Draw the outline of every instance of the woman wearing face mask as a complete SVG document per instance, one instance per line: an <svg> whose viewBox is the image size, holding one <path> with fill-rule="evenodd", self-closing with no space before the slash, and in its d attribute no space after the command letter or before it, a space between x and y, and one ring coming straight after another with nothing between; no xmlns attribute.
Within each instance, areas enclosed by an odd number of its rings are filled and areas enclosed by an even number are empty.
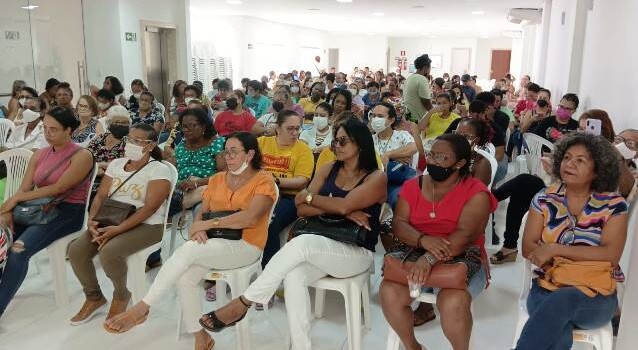
<svg viewBox="0 0 638 350"><path fill-rule="evenodd" d="M110 108L115 105L115 95L110 91L103 89L98 91L96 99L99 112L99 117L101 118L106 116Z"/></svg>
<svg viewBox="0 0 638 350"><path fill-rule="evenodd" d="M416 170L411 167L413 154L417 153L417 147L413 137L410 132L394 129L397 122L397 117L395 107L388 103L380 103L369 113L370 125L374 133L373 138L375 148L381 157L388 179L388 191L387 200L391 207L394 208L401 185L406 181L416 175Z"/></svg>
<svg viewBox="0 0 638 350"><path fill-rule="evenodd" d="M269 212L275 199L275 187L271 174L262 170L262 157L258 143L254 136L245 132L229 135L225 144L223 153L229 171L221 172L210 178L208 189L203 193L202 208L195 218L189 234L190 240L180 246L166 262L157 275L146 296L128 311L107 322L107 327L113 331L124 332L145 321L150 309L165 301L168 292L176 287L182 311L182 325L188 333L195 334L195 350L210 350L214 348L214 341L198 322L203 308L201 301L199 284L203 276L211 269L236 269L253 263L261 256L267 237L266 233L269 221ZM215 227L222 228L243 229L242 240L231 240L207 237L206 231ZM237 211L239 212L217 219L202 220L202 212Z"/></svg>
<svg viewBox="0 0 638 350"><path fill-rule="evenodd" d="M293 103L298 104L302 96L302 93L299 80L295 80L291 81L290 86L291 99Z"/></svg>
<svg viewBox="0 0 638 350"><path fill-rule="evenodd" d="M93 138L104 133L103 124L97 121L98 109L97 105L92 96L84 95L79 98L76 106L76 110L80 121L80 125L74 132L72 136L72 140L83 147L87 146Z"/></svg>
<svg viewBox="0 0 638 350"><path fill-rule="evenodd" d="M23 107L20 113L20 117L23 123L15 128L10 135L4 147L0 151L17 148L22 148L32 150L40 149L47 146L44 134L43 124L41 118L43 111L46 110L46 100L38 98L23 98L21 103Z"/></svg>
<svg viewBox="0 0 638 350"><path fill-rule="evenodd" d="M381 102L380 85L376 82L372 82L367 84L367 93L362 99L365 105L365 110L368 111Z"/></svg>
<svg viewBox="0 0 638 350"><path fill-rule="evenodd" d="M168 210L167 203L171 188L171 171L162 161L161 151L157 146L157 133L151 126L142 123L133 126L127 136L124 157L113 160L108 167L89 211L88 224L88 231L70 244L68 252L70 262L76 276L82 285L86 300L82 307L70 321L71 325L79 325L89 321L96 313L105 309L107 302L98 283L93 258L98 254L102 267L114 286L113 298L106 319L108 320L125 311L132 295L126 286L127 276L126 260L129 256L160 241L163 235L165 211ZM94 219L106 197L137 207L134 214L116 226L103 226Z"/></svg>
<svg viewBox="0 0 638 350"><path fill-rule="evenodd" d="M571 92L563 96L557 109L556 114L553 118L546 118L539 122L537 126L529 131L553 143L555 142L567 133L578 129L578 122L572 118L573 113L575 112L579 104L579 97Z"/></svg>
<svg viewBox="0 0 638 350"><path fill-rule="evenodd" d="M325 102L318 105L314 112L314 115L312 121L315 127L303 131L300 136L300 140L303 141L310 146L316 158L323 150L331 145L332 139L332 129L329 123L329 117L332 113L332 108Z"/></svg>
<svg viewBox="0 0 638 350"><path fill-rule="evenodd" d="M259 135L264 132L263 126L258 125L256 119L243 105L245 98L245 96L242 90L238 89L233 91L233 92L226 101L227 110L220 113L216 116L214 123L215 128L220 136L226 136L236 132L251 132L255 135Z"/></svg>
<svg viewBox="0 0 638 350"><path fill-rule="evenodd" d="M365 104L363 100L362 96L359 95L359 88L358 84L354 83L350 83L352 84L349 84L348 89L353 97L352 102L353 106L354 105L360 106L362 110L363 109L365 108Z"/></svg>
<svg viewBox="0 0 638 350"><path fill-rule="evenodd" d="M131 124L131 120L128 112L123 106L115 106L110 108L105 119L108 131L103 134L96 137L88 144L87 148L93 155L98 167L98 177L95 183L99 183L101 177L111 161L124 156L124 150L125 142L124 137L128 135L129 129Z"/></svg>
<svg viewBox="0 0 638 350"><path fill-rule="evenodd" d="M139 108L135 111L131 111L131 117L133 125L140 123L144 123L152 126L158 134L162 131L165 123L165 119L161 112L157 109L153 108L155 100L153 94L147 91L143 91L139 96Z"/></svg>
<svg viewBox="0 0 638 350"><path fill-rule="evenodd" d="M487 186L489 186L491 179L491 165L489 161L476 152L476 149L481 149L486 150L493 134L493 131L487 121L475 118L468 118L466 117L461 120L454 133L464 137L468 142L472 149L472 155L470 169L470 173L474 178L478 179Z"/></svg>
<svg viewBox="0 0 638 350"><path fill-rule="evenodd" d="M19 125L23 123L22 118L22 111L26 108L25 105L26 100L30 98L35 98L39 97L37 91L30 87L25 86L21 89L19 93L18 106L18 112L17 116L13 119L14 125Z"/></svg>
<svg viewBox="0 0 638 350"><path fill-rule="evenodd" d="M457 113L453 112L454 108L450 94L446 93L437 94L437 105L428 112L418 123L420 131L423 132L426 139L433 139L443 134L448 128L452 122L460 117Z"/></svg>
<svg viewBox="0 0 638 350"><path fill-rule="evenodd" d="M26 82L22 80L17 80L13 82L11 92L11 97L8 103L8 109L9 115L8 113L7 119L14 120L18 113L20 108L18 102L20 98L20 94L23 87L26 86Z"/></svg>
<svg viewBox="0 0 638 350"><path fill-rule="evenodd" d="M436 303L441 319L441 327L452 348L456 350L468 349L472 327L471 303L486 287L489 266L486 261L484 229L490 214L496 209L497 203L487 187L479 180L470 176L471 149L466 139L456 134L445 134L437 138L427 156L427 174L411 180L402 187L394 214L392 227L395 236L410 246L426 249L426 253L420 257L408 275L408 280L422 285L422 291L436 294ZM413 301L407 285L383 280L379 289L382 309L389 324L396 331L406 350L421 350L426 348L417 341L414 333L412 305ZM468 253L480 255L481 264L478 270L468 276L467 289L433 289L423 284L434 266L455 257L464 256Z"/></svg>
<svg viewBox="0 0 638 350"><path fill-rule="evenodd" d="M325 85L321 82L316 82L312 84L308 97L301 98L298 103L301 105L304 111L304 115L312 115L317 107L320 103L324 102L323 95L324 95Z"/></svg>
<svg viewBox="0 0 638 350"><path fill-rule="evenodd" d="M131 83L131 89L132 93L127 102L127 107L131 113L136 112L139 107L139 99L143 91L148 91L144 84L142 80L138 79L134 79Z"/></svg>

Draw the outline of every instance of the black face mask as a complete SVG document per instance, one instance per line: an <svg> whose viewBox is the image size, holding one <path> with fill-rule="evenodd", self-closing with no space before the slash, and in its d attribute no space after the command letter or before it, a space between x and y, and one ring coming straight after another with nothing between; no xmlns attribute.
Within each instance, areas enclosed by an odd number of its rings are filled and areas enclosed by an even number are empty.
<svg viewBox="0 0 638 350"><path fill-rule="evenodd" d="M428 173L433 180L437 182L441 182L444 181L450 177L456 170L454 167L449 167L447 168L431 164L427 164L426 168Z"/></svg>
<svg viewBox="0 0 638 350"><path fill-rule="evenodd" d="M278 113L279 112L284 109L284 105L283 103L279 101L276 101L272 103L273 110Z"/></svg>
<svg viewBox="0 0 638 350"><path fill-rule="evenodd" d="M238 102L236 98L228 98L226 101L226 105L228 109L233 110L238 106Z"/></svg>
<svg viewBox="0 0 638 350"><path fill-rule="evenodd" d="M120 139L128 135L129 131L129 126L127 125L121 125L113 124L109 126L109 130L111 133L115 138Z"/></svg>

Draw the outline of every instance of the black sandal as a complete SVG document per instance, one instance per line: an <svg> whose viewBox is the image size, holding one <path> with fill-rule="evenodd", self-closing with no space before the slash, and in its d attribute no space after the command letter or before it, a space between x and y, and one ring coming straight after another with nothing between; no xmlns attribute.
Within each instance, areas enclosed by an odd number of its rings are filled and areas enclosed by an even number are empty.
<svg viewBox="0 0 638 350"><path fill-rule="evenodd" d="M502 263L511 262L515 262L517 257L518 250L515 250L511 252L506 254L505 254L501 251L499 251L494 254L490 257L490 262L495 265L504 264Z"/></svg>
<svg viewBox="0 0 638 350"><path fill-rule="evenodd" d="M202 315L207 318L204 322L200 317L199 324L205 329L212 332L219 332L224 329L233 326L244 319L247 313L251 306L244 299L241 295L238 299L246 308L246 310L242 316L238 319L231 323L226 324L217 318L215 311ZM210 327L205 321L212 321L213 327Z"/></svg>

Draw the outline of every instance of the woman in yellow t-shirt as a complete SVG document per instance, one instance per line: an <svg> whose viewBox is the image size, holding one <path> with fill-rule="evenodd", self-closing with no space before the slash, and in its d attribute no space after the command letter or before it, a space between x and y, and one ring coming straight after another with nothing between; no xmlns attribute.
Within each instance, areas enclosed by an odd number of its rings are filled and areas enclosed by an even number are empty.
<svg viewBox="0 0 638 350"><path fill-rule="evenodd" d="M166 293L176 286L182 311L182 323L187 332L194 334L196 349L210 349L214 347L214 341L198 322L202 309L199 282L210 269L234 269L251 264L258 260L266 243L269 214L275 199L275 185L270 174L262 170L262 157L256 138L249 133L241 132L228 136L223 153L229 171L216 173L210 178L208 187L202 197L202 209L197 215L189 233L190 240L183 244L166 262L159 272L145 297L130 309L106 322L107 329L112 332L122 333L143 322L146 318L151 307L163 301ZM242 240L233 240L207 237L206 231L213 228L243 229ZM237 211L237 213L210 220L202 221L202 212Z"/></svg>
<svg viewBox="0 0 638 350"><path fill-rule="evenodd" d="M294 200L296 194L307 186L312 176L314 164L314 159L311 148L305 143L299 140L302 118L296 112L289 110L282 110L277 117L276 136L263 136L258 139L260 149L263 156L263 169L271 173L280 189L280 197L276 205L273 219L268 230L268 236L262 260L262 266L266 266L271 257L280 249L280 232L298 218Z"/></svg>
<svg viewBox="0 0 638 350"><path fill-rule="evenodd" d="M460 116L452 111L454 107L452 101L450 94L446 93L437 94L437 106L429 111L419 122L419 128L421 132L424 132L424 137L427 139L433 139L443 134L454 120L458 119Z"/></svg>

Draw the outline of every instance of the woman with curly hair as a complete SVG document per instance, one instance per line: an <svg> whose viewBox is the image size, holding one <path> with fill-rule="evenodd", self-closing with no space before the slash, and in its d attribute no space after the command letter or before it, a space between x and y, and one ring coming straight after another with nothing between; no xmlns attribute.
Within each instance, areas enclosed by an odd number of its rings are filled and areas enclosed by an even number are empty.
<svg viewBox="0 0 638 350"><path fill-rule="evenodd" d="M557 258L565 258L575 262L609 262L609 280L623 281L624 277L618 266L626 238L628 221L627 202L617 191L619 182L619 155L610 142L599 136L578 133L567 135L557 143L553 157L551 171L559 181L538 193L532 201L523 237L523 256L540 269L536 273L527 302L529 317L517 342L516 350L537 349L569 349L573 344L573 328L594 329L608 323L614 315L618 302L614 288L587 295L582 287L567 286L553 287L543 275Z"/></svg>
<svg viewBox="0 0 638 350"><path fill-rule="evenodd" d="M493 136L494 131L486 121L481 119L465 117L467 118L462 118L454 132L455 133L467 139L472 149L472 155L470 169L471 175L481 181L487 186L491 183L491 163L475 150L480 149L487 150L489 144Z"/></svg>

